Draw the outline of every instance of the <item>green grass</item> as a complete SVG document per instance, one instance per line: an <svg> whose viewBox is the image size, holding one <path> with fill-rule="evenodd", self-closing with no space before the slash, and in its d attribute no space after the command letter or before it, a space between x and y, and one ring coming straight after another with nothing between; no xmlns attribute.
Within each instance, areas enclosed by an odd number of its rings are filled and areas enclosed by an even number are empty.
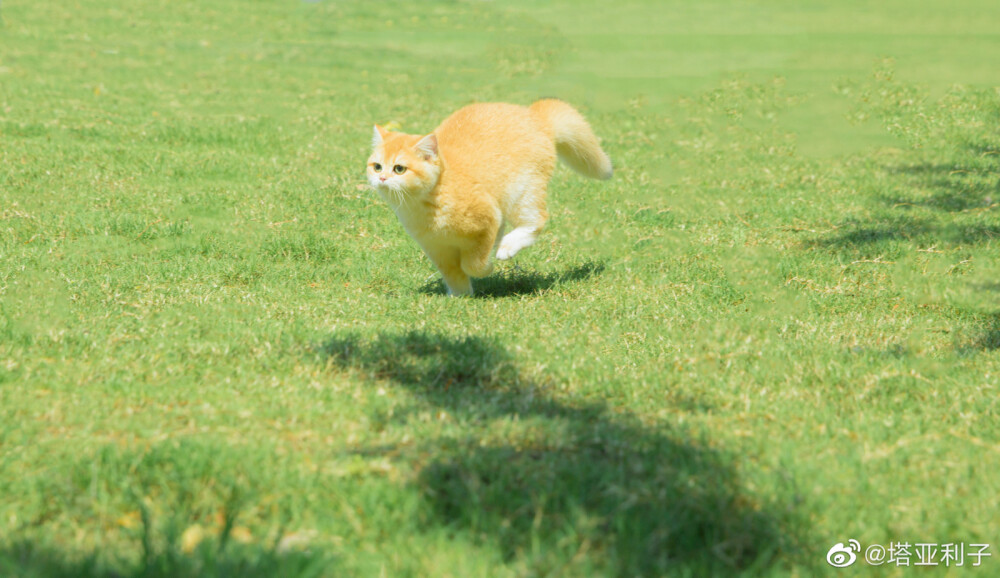
<svg viewBox="0 0 1000 578"><path fill-rule="evenodd" d="M572 576L833 575L825 554L836 542L990 543L997 562L1000 449L997 391L1000 380L1000 76L996 2L662 2L438 2L106 2L4 2L0 30L0 576ZM428 261L363 181L371 123L397 121L407 132L429 131L451 111L474 100L528 101L558 95L584 110L616 164L614 180L595 183L560 168L550 187L551 226L537 244L477 284L477 299L448 299Z"/></svg>

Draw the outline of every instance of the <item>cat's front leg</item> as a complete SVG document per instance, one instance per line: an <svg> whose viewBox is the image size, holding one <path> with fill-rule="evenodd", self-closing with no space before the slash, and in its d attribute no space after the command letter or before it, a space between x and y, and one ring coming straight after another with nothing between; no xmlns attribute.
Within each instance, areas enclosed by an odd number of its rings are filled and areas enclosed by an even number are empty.
<svg viewBox="0 0 1000 578"><path fill-rule="evenodd" d="M475 238L470 239L470 243L461 249L461 268L469 277L480 278L489 276L492 272L494 267L492 257L493 249L496 244L495 240L496 234L492 229L488 229Z"/></svg>
<svg viewBox="0 0 1000 578"><path fill-rule="evenodd" d="M461 264L461 255L458 249L453 247L425 247L425 251L431 260L442 274L449 296L472 296L473 292L471 281L469 277L463 270Z"/></svg>

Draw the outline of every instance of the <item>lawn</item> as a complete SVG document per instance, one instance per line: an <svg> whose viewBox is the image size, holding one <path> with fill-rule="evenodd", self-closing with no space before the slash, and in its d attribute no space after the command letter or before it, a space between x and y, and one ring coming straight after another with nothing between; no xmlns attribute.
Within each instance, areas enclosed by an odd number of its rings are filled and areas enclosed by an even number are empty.
<svg viewBox="0 0 1000 578"><path fill-rule="evenodd" d="M0 6L0 577L349 576L720 576L909 575L918 569L865 561L867 547L892 543L927 544L938 545L934 575L995 574L1000 564L1000 97L1000 6L994 0L881 2L597 0L369 2L359 0L134 2L40 0ZM407 132L427 132L464 103L498 100L526 104L544 95L561 97L584 111L616 165L615 178L599 183L559 168L549 188L551 220L539 242L476 283L475 299L448 298L434 269L363 178L373 122L395 123ZM831 546L852 539L862 546L853 568L839 571L826 563ZM940 549L965 544L965 567L945 566Z"/></svg>

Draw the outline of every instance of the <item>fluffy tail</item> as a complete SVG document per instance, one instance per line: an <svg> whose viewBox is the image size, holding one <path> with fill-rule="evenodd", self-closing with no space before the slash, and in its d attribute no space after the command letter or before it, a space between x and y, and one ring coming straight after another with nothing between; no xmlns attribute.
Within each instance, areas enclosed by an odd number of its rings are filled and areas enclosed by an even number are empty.
<svg viewBox="0 0 1000 578"><path fill-rule="evenodd" d="M611 160L601 147L598 139L583 116L570 105L557 99L544 99L536 102L530 106L530 110L538 116L553 136L558 156L574 170L588 177L605 180L610 178L613 173Z"/></svg>

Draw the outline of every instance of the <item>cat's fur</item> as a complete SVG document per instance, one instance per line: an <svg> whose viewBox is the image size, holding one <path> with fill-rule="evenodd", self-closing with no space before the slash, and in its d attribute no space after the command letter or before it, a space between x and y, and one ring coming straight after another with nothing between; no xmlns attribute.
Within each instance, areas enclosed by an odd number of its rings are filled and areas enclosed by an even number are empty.
<svg viewBox="0 0 1000 578"><path fill-rule="evenodd" d="M545 197L547 185L555 166L557 156L578 172L592 178L607 179L612 175L612 163L584 118L571 106L559 100L545 98L528 107L499 103L475 104L460 109L444 121L433 133L425 136L390 132L374 126L373 149L366 172L371 186L385 199L406 229L441 272L450 295L472 295L471 277L486 277L493 269L491 254L495 246L497 259L511 259L518 251L534 243L547 218ZM513 229L497 241L507 224Z"/></svg>

